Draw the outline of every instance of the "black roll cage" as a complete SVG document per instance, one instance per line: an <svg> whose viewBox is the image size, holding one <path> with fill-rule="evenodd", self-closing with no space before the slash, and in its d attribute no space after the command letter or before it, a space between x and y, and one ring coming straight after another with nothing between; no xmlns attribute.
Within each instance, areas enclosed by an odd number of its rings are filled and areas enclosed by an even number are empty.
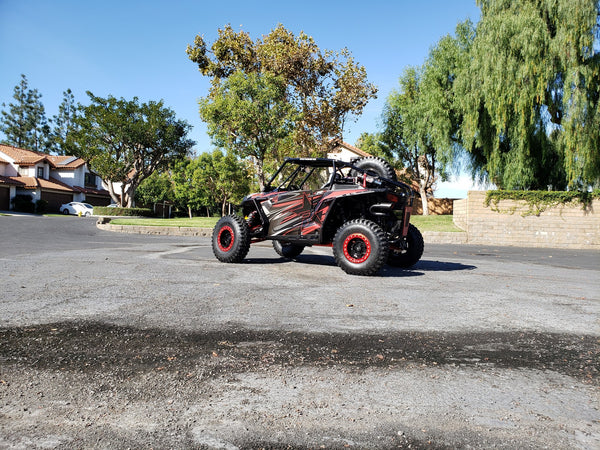
<svg viewBox="0 0 600 450"><path fill-rule="evenodd" d="M385 185L392 186L400 190L408 197L413 197L413 189L405 183L390 179L381 177L371 170L367 170L354 166L352 163L328 158L285 158L283 163L266 184L264 192L269 192L274 190L272 184L276 178L288 164L297 164L298 166L283 182L279 183L279 186L286 184L292 177L296 176L303 166L308 167L312 167L312 169L304 178L300 184L304 183L316 168L330 167L333 169L331 177L328 183L332 184L338 169L349 168L358 173L360 173L365 177L370 177L369 182L378 185Z"/></svg>

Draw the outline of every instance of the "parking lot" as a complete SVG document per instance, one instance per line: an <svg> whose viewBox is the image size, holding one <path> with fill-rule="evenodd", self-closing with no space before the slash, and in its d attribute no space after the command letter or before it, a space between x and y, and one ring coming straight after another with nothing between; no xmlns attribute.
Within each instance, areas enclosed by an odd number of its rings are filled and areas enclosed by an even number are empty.
<svg viewBox="0 0 600 450"><path fill-rule="evenodd" d="M0 217L2 291L0 297L0 448L131 448L490 448L600 448L600 253L592 251L439 245L426 245L424 257L412 270L385 268L378 277L349 276L335 265L330 248L309 248L295 263L281 260L267 242L252 247L245 263L226 266L214 260L208 238L129 235L97 230L94 219L70 217Z"/></svg>

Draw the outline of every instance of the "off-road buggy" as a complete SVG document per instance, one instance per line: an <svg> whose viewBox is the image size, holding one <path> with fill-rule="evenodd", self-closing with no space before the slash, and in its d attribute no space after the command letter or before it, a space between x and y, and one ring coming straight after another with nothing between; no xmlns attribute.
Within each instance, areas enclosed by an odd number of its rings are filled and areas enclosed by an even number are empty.
<svg viewBox="0 0 600 450"><path fill-rule="evenodd" d="M249 195L242 201L240 215L223 216L214 228L212 239L213 252L219 261L233 263L241 262L247 255L251 243L272 239L275 251L284 258L293 259L299 256L305 247L315 245L332 246L336 263L348 274L374 275L386 262L393 266L408 268L414 265L422 256L424 245L422 235L416 227L409 223L414 197L411 187L397 180L394 170L385 160L375 157L364 157L352 163L322 158L288 158L272 177L263 192Z"/></svg>

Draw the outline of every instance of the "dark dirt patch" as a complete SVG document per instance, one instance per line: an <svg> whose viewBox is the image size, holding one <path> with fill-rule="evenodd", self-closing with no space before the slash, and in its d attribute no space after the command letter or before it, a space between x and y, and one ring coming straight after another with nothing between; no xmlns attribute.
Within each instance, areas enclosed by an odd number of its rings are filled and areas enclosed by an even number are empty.
<svg viewBox="0 0 600 450"><path fill-rule="evenodd" d="M42 370L55 370L81 372L110 371L115 377L124 378L150 371L164 371L185 374L201 366L204 377L254 370L271 366L288 367L307 365L319 367L344 366L348 368L420 366L493 366L503 368L522 368L555 371L597 385L600 368L600 339L595 336L586 336L530 332L472 333L399 332L388 334L341 334L270 331L231 330L188 333L154 329L140 329L88 322L80 323L65 322L38 326L0 329L0 362L4 365L14 365Z"/></svg>

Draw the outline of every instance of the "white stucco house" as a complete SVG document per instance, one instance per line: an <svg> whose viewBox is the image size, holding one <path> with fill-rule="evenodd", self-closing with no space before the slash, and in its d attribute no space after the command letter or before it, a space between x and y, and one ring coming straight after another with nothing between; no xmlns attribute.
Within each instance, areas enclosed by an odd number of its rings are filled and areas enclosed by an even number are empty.
<svg viewBox="0 0 600 450"><path fill-rule="evenodd" d="M31 196L34 203L38 200L46 200L48 211L58 211L61 204L73 201L85 202L98 206L110 204L111 200L108 192L104 187L103 181L95 174L89 170L86 163L82 159L72 156L56 156L0 144L0 210L8 210L12 208L11 200L17 195L23 194Z"/></svg>
<svg viewBox="0 0 600 450"><path fill-rule="evenodd" d="M351 162L356 159L362 157L366 157L371 156L370 154L365 152L358 148L340 140L336 142L335 146L332 151L327 154L327 158L335 159L347 162Z"/></svg>

